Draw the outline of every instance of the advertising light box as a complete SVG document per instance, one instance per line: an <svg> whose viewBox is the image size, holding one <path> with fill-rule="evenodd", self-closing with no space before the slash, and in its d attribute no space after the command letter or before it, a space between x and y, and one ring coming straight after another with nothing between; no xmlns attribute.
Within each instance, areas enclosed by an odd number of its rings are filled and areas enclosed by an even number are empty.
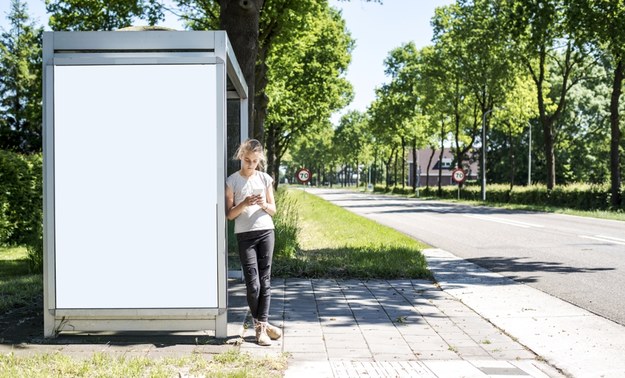
<svg viewBox="0 0 625 378"><path fill-rule="evenodd" d="M121 31L117 32L43 32L43 59L44 275L44 337L53 337L66 332L166 332L215 330L215 337L227 337L227 229L224 192L227 157L227 123L239 123L241 140L247 137L248 103L247 86L225 31ZM228 117L228 103L233 104L230 113L239 112Z"/></svg>
<svg viewBox="0 0 625 378"><path fill-rule="evenodd" d="M215 87L215 65L126 65L104 66L55 66L54 105L55 136L54 141L57 308L152 308L217 307L215 216L216 204L215 171L216 113L215 93L206 89Z"/></svg>

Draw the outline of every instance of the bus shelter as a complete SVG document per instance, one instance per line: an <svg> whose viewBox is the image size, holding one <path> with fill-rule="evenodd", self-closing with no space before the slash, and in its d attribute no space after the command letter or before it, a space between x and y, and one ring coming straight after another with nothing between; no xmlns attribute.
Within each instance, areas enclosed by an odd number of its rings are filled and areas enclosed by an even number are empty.
<svg viewBox="0 0 625 378"><path fill-rule="evenodd" d="M44 337L53 337L63 332L132 331L184 331L215 330L216 337L225 337L227 333L227 230L224 205L224 187L227 159L227 140L228 104L237 104L237 111L241 141L247 137L247 86L225 31L117 31L113 32L45 32L43 47L44 139Z"/></svg>

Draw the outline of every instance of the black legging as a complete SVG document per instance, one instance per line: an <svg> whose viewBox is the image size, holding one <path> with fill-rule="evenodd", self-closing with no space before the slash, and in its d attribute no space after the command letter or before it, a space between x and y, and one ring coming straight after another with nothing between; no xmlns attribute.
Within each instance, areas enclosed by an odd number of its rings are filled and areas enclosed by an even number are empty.
<svg viewBox="0 0 625 378"><path fill-rule="evenodd" d="M275 239L274 230L260 230L237 234L238 247L240 260L244 275L247 291L247 300L252 316L259 321L267 322L268 318L271 295L271 268Z"/></svg>

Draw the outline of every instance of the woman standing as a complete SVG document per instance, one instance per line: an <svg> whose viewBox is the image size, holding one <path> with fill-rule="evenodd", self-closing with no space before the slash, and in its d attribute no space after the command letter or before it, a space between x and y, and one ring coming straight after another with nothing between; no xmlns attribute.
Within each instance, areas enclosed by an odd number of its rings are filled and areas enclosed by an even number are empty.
<svg viewBox="0 0 625 378"><path fill-rule="evenodd" d="M271 266L275 241L273 221L272 217L276 211L272 184L273 180L271 176L257 169L263 169L265 161L264 149L259 141L254 139L248 139L240 145L234 157L242 162L241 169L228 177L226 181L226 200L227 218L235 221L235 232L238 243L239 255L244 274L247 292L247 300L254 322L257 344L264 346L270 345L272 340L280 339L282 333L280 329L268 323L268 318L271 295Z"/></svg>

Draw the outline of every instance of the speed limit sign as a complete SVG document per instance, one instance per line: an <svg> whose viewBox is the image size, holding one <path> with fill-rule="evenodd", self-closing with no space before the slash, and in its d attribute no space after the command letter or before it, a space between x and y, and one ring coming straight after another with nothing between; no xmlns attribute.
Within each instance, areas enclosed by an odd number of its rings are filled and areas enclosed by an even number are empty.
<svg viewBox="0 0 625 378"><path fill-rule="evenodd" d="M299 182L303 184L307 184L311 179L312 175L310 171L309 170L305 168L301 168L296 172L296 176Z"/></svg>
<svg viewBox="0 0 625 378"><path fill-rule="evenodd" d="M452 171L452 180L457 183L463 183L466 179L466 175L464 171L460 168L457 168Z"/></svg>

